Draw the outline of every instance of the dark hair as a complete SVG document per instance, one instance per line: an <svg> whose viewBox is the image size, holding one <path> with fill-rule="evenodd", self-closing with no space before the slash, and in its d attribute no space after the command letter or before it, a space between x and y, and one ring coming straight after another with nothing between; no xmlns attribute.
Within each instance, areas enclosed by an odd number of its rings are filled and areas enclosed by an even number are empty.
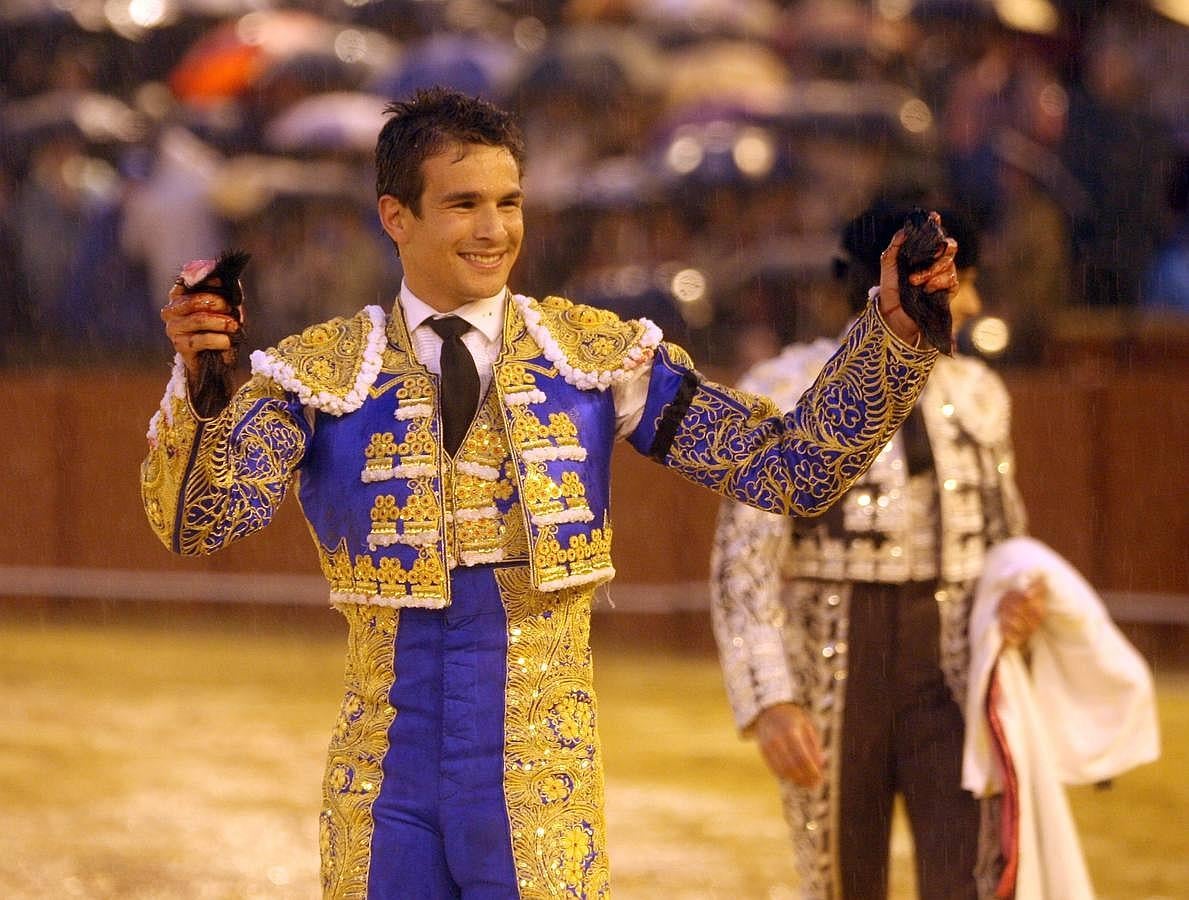
<svg viewBox="0 0 1189 900"><path fill-rule="evenodd" d="M835 272L847 281L847 297L853 311L860 309L866 301L868 289L880 281L880 255L887 247L895 233L904 223L910 207L879 201L844 226L840 240L844 258L836 260ZM940 213L943 230L959 243L954 265L959 271L978 265L979 243L978 232L972 218L957 210L943 208Z"/></svg>
<svg viewBox="0 0 1189 900"><path fill-rule="evenodd" d="M424 183L423 162L453 145L480 144L507 149L522 172L524 166L525 150L523 137L513 115L488 102L440 86L417 91L409 100L390 103L384 112L389 116L378 137L375 158L378 196L391 195L419 216Z"/></svg>

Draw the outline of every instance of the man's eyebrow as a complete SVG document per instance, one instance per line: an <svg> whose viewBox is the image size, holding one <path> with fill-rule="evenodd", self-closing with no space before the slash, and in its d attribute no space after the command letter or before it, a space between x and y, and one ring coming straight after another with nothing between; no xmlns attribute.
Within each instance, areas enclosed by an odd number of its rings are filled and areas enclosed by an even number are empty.
<svg viewBox="0 0 1189 900"><path fill-rule="evenodd" d="M481 192L473 191L461 191L447 194L442 197L440 202L448 204L449 203L468 201L478 201L482 196ZM524 195L522 190L518 189L499 197L501 201L522 199Z"/></svg>

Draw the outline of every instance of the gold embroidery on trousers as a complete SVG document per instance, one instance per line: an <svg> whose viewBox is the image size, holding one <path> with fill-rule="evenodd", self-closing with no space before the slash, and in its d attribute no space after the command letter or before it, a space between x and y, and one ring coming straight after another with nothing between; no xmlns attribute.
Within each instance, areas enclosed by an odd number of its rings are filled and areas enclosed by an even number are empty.
<svg viewBox="0 0 1189 900"><path fill-rule="evenodd" d="M495 572L507 612L508 640L505 740L505 793L511 829L513 857L522 900L564 897L591 900L609 897L609 872L605 845L604 792L589 644L590 588L571 589L548 594L532 590L527 568L502 568Z"/></svg>
<svg viewBox="0 0 1189 900"><path fill-rule="evenodd" d="M389 692L394 681L393 654L400 611L391 608L345 604L337 607L347 620L349 628L345 676L345 693L331 738L323 787L323 807L319 824L322 890L325 900L366 900L373 826L372 807L379 794L382 778L382 761L388 749L388 730L398 712L389 704Z"/></svg>

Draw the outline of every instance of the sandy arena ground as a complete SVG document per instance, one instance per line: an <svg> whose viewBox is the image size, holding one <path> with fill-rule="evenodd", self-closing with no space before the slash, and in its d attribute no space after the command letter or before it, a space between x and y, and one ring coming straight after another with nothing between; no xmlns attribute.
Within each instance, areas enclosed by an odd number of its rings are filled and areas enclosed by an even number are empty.
<svg viewBox="0 0 1189 900"><path fill-rule="evenodd" d="M138 617L112 605L80 619L42 612L6 613L0 603L0 896L8 900L82 897L127 900L317 899L316 819L324 750L339 698L343 632L330 612L320 626L281 610L237 614L220 623L207 614ZM739 741L732 730L715 660L707 654L645 651L597 638L596 658L607 769L608 826L616 900L773 900L796 897L795 882L773 783L751 745ZM1160 672L1158 683L1165 748L1163 760L1121 778L1111 790L1078 789L1070 792L1096 885L1103 900L1151 900L1189 897L1189 783L1189 675ZM895 898L912 897L908 834L898 826L893 845Z"/></svg>

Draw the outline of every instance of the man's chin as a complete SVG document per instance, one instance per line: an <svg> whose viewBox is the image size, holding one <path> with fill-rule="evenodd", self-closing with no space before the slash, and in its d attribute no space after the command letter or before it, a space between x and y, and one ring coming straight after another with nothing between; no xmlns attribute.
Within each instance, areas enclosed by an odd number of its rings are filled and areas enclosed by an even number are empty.
<svg viewBox="0 0 1189 900"><path fill-rule="evenodd" d="M467 294L476 299L483 299L498 294L506 286L508 273L501 269L499 272L479 278L468 279L467 287Z"/></svg>

